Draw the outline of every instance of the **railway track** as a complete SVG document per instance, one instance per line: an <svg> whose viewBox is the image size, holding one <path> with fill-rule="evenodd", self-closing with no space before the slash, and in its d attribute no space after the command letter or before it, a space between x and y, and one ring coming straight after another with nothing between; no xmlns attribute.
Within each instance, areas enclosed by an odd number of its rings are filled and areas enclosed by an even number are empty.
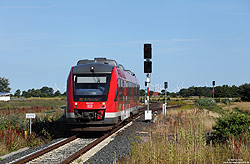
<svg viewBox="0 0 250 164"><path fill-rule="evenodd" d="M124 121L119 125L116 127L110 132L99 138L82 149L68 158L61 162L61 164L66 164L70 163L75 160L82 155L92 148L94 147L101 142L110 136L115 133L123 127L125 126L137 118L144 113L145 109L145 107L143 107L137 115L133 115L135 116L129 118ZM154 108L158 106L160 104L156 103L152 103L150 106L150 108Z"/></svg>
<svg viewBox="0 0 250 164"><path fill-rule="evenodd" d="M48 147L43 149L30 154L31 155L26 156L15 161L10 162L14 164L26 163L34 159L39 157L40 156L58 148L65 144L69 143L74 140L77 139L77 135L75 135L71 137L63 140L51 145L51 146Z"/></svg>
<svg viewBox="0 0 250 164"><path fill-rule="evenodd" d="M85 153L116 132L137 118L144 113L145 109L145 107L143 107L138 114L131 117L122 122L118 125L117 125L109 132L105 134L99 138L80 138L76 135L59 142L49 147L22 158L16 161L10 163L16 164L27 163L33 164L36 163L59 163L63 164L70 163L72 162ZM150 105L150 109L156 110L160 110L162 108L159 108L159 103L153 103Z"/></svg>

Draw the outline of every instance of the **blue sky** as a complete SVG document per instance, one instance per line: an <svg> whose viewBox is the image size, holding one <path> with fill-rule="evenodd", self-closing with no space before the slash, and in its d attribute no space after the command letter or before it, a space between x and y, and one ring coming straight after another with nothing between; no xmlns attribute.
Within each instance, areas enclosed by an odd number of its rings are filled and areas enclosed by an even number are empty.
<svg viewBox="0 0 250 164"><path fill-rule="evenodd" d="M143 43L153 43L153 71L151 81L152 85L161 84L165 81L169 81L169 91L176 91L179 87L202 86L211 86L212 81L216 80L216 85L239 85L250 82L250 4L250 0L209 0L205 1L191 0L178 0L174 1L166 0L110 0L106 1L100 0L76 0L72 1L54 0L0 0L0 77L9 78L13 94L18 89L25 90L33 88L38 89L44 86L56 86L63 92L65 91L66 81L70 68L80 59L92 59L96 57L107 57L115 60L136 73L142 88L144 88L145 75L143 71Z"/></svg>

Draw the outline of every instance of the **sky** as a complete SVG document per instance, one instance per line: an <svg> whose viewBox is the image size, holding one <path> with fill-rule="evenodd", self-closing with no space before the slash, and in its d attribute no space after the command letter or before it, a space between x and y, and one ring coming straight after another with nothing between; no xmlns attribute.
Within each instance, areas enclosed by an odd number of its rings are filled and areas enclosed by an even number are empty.
<svg viewBox="0 0 250 164"><path fill-rule="evenodd" d="M96 57L104 57L113 59L135 73L143 90L146 77L143 71L143 44L151 42L153 51L152 55L153 71L151 75L151 89L158 88L152 86L161 85L167 80L169 86L168 91L177 91L181 88L187 88L191 86L211 86L214 79L217 85L239 85L250 82L250 0L206 0L202 1L196 0L120 0L46 0L0 0L0 77L4 77L9 79L12 94L18 89L22 91L34 88L39 89L46 86L57 88L63 93L66 88L66 80L70 70L80 59L92 59Z"/></svg>

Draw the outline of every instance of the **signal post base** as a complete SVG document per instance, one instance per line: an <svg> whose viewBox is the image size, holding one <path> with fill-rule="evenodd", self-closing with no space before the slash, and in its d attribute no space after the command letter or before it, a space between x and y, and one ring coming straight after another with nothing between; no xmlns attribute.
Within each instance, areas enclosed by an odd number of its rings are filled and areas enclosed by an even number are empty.
<svg viewBox="0 0 250 164"><path fill-rule="evenodd" d="M147 111L146 109L145 112L145 121L150 120L152 120L152 110Z"/></svg>

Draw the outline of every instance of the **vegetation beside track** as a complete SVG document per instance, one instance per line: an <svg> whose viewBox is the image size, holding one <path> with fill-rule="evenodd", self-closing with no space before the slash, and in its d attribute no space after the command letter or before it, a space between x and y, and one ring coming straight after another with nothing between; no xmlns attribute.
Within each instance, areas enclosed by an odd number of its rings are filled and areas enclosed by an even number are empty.
<svg viewBox="0 0 250 164"><path fill-rule="evenodd" d="M53 139L62 136L67 129L64 125L63 115L64 111L60 107L66 104L66 98L30 98L28 99L18 100L14 100L7 102L0 102L0 156L19 149L25 147L34 147L40 145ZM33 121L32 126L32 134L25 137L25 131L29 132L29 119L24 118L26 113L36 113L36 117Z"/></svg>
<svg viewBox="0 0 250 164"><path fill-rule="evenodd" d="M230 102L220 103L216 103L211 99L196 100L193 100L193 103L187 103L179 109L175 109L167 110L167 115L165 119L161 114L158 118L157 122L149 129L148 134L149 134L147 139L143 138L140 142L136 142L132 148L130 155L126 158L119 161L119 163L198 163L212 163L235 162L250 162L250 120L249 115L242 113L241 109L244 109L245 113L247 112L249 103ZM237 107L238 111L233 110Z"/></svg>

